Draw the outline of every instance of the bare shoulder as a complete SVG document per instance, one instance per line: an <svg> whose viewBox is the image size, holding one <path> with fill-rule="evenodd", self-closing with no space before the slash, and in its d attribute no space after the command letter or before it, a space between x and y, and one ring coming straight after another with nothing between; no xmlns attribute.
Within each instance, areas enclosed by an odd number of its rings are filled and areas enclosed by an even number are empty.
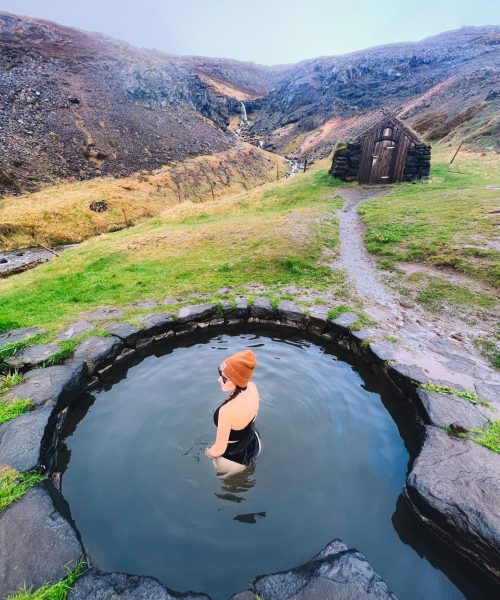
<svg viewBox="0 0 500 600"><path fill-rule="evenodd" d="M257 387L255 383L251 381L250 380L247 387L250 392L254 395L259 396L259 392Z"/></svg>

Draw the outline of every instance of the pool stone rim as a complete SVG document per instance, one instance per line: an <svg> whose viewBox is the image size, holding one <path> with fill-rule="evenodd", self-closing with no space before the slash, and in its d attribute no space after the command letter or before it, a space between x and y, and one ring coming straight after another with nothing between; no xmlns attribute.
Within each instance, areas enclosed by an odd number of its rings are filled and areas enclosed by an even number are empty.
<svg viewBox="0 0 500 600"><path fill-rule="evenodd" d="M182 307L176 316L169 313L155 313L146 317L141 328L125 322L112 323L109 327L110 336L103 338L88 338L78 346L72 358L57 366L31 370L26 373L27 382L37 391L43 390L42 399L31 413L44 410L47 415L45 427L34 430L30 441L28 462L42 471L50 473L68 407L76 402L85 391L93 389L106 376L125 361L157 344L175 340L208 328L228 328L239 326L292 329L305 332L321 340L332 343L369 363L381 378L390 383L402 400L411 402L416 410L415 428L423 435L420 449L409 459L412 465L403 492L420 521L467 559L500 583L500 525L481 532L482 514L470 515L471 521L476 523L478 531L471 531L469 520L450 519L449 506L461 506L460 497L464 490L449 480L446 501L432 502L433 498L440 498L439 482L429 471L429 463L419 459L424 455L432 456L432 441L439 439L441 462L449 461L460 474L461 462L456 453L457 444L467 446L462 452L483 455L494 462L500 474L500 456L470 441L452 438L435 423L426 407L434 399L419 387L430 379L418 366L391 362L391 343L370 341L368 329L352 330L352 325L360 318L354 312L347 312L334 319L328 319L329 307L313 307L309 314L291 301L280 301L274 309L267 297L258 298L251 304L243 297L238 297L235 304L225 300L219 305L208 303ZM46 480L43 485L53 499L54 509L66 519L74 530L75 538L79 539L64 498L57 488L57 481ZM21 422L19 417L0 426L0 465L3 457L3 430L7 427L14 431ZM26 384L22 383L3 395L8 400L26 396ZM47 579L56 579L55 572L64 577L67 565L47 565ZM23 534L29 539L31 522L23 523ZM0 534L2 520L9 511L9 506L0 516ZM74 563L86 554L82 545L81 555L74 557ZM467 470L462 469L467 484ZM54 376L57 383L50 388ZM451 387L447 382L437 382ZM7 539L6 544L7 555L9 543Z"/></svg>

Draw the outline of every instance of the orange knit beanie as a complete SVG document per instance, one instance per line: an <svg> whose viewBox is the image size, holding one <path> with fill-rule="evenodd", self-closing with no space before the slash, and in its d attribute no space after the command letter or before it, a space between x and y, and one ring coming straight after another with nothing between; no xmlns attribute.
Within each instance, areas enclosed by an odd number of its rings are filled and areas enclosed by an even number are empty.
<svg viewBox="0 0 500 600"><path fill-rule="evenodd" d="M256 358L254 353L250 350L245 350L234 354L223 361L221 365L221 370L235 385L243 388L246 387L253 374L253 371L256 365Z"/></svg>

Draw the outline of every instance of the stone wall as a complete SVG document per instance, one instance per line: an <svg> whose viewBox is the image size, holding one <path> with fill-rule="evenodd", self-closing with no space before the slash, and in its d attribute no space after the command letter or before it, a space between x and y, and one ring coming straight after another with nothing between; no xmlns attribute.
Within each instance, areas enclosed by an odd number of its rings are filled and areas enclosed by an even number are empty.
<svg viewBox="0 0 500 600"><path fill-rule="evenodd" d="M339 144L335 150L332 165L329 172L332 177L346 181L352 181L357 178L361 156L362 145L357 143L348 143L344 144Z"/></svg>
<svg viewBox="0 0 500 600"><path fill-rule="evenodd" d="M431 163L431 146L427 144L423 143L421 144L417 144L408 149L403 176L403 181L413 181L419 179L427 178L429 176Z"/></svg>

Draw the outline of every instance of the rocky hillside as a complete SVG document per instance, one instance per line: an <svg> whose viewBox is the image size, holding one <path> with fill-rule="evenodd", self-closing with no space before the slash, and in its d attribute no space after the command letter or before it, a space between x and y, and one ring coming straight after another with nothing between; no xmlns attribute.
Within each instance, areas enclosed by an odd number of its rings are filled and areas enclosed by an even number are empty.
<svg viewBox="0 0 500 600"><path fill-rule="evenodd" d="M26 193L65 178L87 179L102 175L124 176L144 170L151 170L186 157L221 152L233 147L237 137L232 133L238 126L242 100L251 120L239 133L250 142L281 154L299 158L311 158L328 155L337 140L352 137L385 110L394 111L428 139L464 140L470 145L483 148L499 146L500 62L500 27L468 27L415 43L393 44L342 56L313 59L289 66L267 67L225 59L173 56L153 50L140 49L102 34L89 33L50 22L0 12L0 145L0 195Z"/></svg>
<svg viewBox="0 0 500 600"><path fill-rule="evenodd" d="M281 70L227 60L172 56L155 51L142 50L104 35L89 33L41 20L0 13L0 144L5 151L0 154L0 194L32 191L44 184L68 177L84 179L106 174L125 175L145 169L150 170L176 159L226 150L234 145L234 137L227 132L230 111L239 112L239 100L264 96L279 78Z"/></svg>
<svg viewBox="0 0 500 600"><path fill-rule="evenodd" d="M500 127L499 119L500 77L500 27L466 27L418 42L386 45L342 56L322 58L301 62L288 71L284 80L266 97L249 135L264 141L266 148L300 157L325 156L337 140L353 136L372 120L380 118L381 109L393 111L429 139L438 139L457 134L473 145L484 147L499 145Z"/></svg>

